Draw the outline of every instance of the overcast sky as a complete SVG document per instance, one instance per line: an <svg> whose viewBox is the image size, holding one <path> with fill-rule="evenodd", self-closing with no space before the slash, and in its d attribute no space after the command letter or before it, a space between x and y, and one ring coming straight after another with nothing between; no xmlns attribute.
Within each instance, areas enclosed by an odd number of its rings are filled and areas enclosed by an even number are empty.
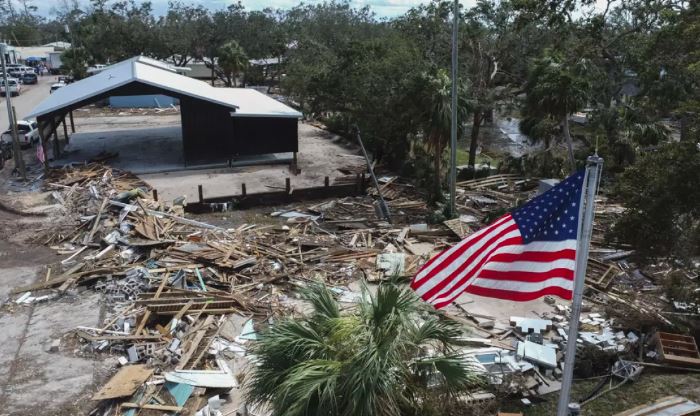
<svg viewBox="0 0 700 416"><path fill-rule="evenodd" d="M362 7L368 4L378 17L395 17L401 15L411 8L427 1L415 0L350 0L352 6L357 7ZM267 7L278 9L288 9L300 3L299 1L289 0L241 0L242 4L249 10L261 10ZM238 0L202 0L196 1L184 0L183 3L194 3L201 4L210 9L215 10L224 8L230 4L236 3ZM52 9L66 1L64 0L33 0L33 4L39 8L39 13L45 16L49 16ZM164 14L167 9L168 0L151 0L155 14L160 15ZM471 7L475 5L476 0L460 0L460 3L466 7ZM596 0L597 8L603 8L607 0ZM323 0L306 0L307 4L321 3ZM89 4L89 0L78 0L80 4L86 5Z"/></svg>
<svg viewBox="0 0 700 416"><path fill-rule="evenodd" d="M409 9L426 1L414 0L351 0L351 5L355 7L361 7L369 4L378 17L394 17L403 14ZM288 9L300 3L299 1L289 0L241 0L242 4L249 10L261 10L267 7L282 9ZM212 10L222 9L229 5L238 2L235 0L209 0L191 1L185 0L184 3L194 3L201 4ZM33 4L39 8L39 13L45 16L50 16L51 9L63 3L63 0L33 0ZM167 9L168 0L151 0L155 14L158 15L164 14ZM477 0L460 0L460 3L469 7L475 4ZM303 2L308 4L321 3L323 0L312 0ZM90 3L86 0L79 0L79 3L85 5Z"/></svg>

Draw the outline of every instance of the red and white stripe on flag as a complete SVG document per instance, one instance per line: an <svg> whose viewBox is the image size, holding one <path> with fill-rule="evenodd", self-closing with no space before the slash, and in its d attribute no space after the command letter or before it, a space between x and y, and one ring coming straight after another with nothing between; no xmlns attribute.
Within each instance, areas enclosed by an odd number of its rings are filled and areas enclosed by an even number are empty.
<svg viewBox="0 0 700 416"><path fill-rule="evenodd" d="M490 225L469 236L454 246L436 255L423 266L412 281L411 287L422 299L440 309L450 304L463 292L484 296L515 301L528 301L547 295L554 295L568 300L572 298L577 240L579 207L583 174L578 172L550 190L510 213L503 216Z"/></svg>

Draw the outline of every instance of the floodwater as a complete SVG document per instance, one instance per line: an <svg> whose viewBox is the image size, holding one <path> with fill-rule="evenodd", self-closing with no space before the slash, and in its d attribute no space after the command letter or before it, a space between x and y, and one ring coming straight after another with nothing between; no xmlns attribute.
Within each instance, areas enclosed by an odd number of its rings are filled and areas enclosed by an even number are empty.
<svg viewBox="0 0 700 416"><path fill-rule="evenodd" d="M479 140L481 149L485 152L490 154L509 155L515 157L521 157L534 151L538 151L544 148L542 143L532 143L530 139L527 135L521 133L519 127L520 119L516 117L496 114L492 123L484 123L480 131L480 136Z"/></svg>

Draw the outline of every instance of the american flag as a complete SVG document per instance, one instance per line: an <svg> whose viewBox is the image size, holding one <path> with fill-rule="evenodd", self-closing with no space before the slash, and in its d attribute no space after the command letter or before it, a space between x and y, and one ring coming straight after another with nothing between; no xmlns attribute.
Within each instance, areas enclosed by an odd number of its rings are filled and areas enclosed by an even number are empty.
<svg viewBox="0 0 700 416"><path fill-rule="evenodd" d="M568 300L572 298L579 214L584 173L579 171L541 195L498 219L490 225L467 237L459 243L435 256L426 263L412 280L411 287L424 300L439 309L448 305L464 292L482 296L518 301L528 301L547 295L555 295Z"/></svg>

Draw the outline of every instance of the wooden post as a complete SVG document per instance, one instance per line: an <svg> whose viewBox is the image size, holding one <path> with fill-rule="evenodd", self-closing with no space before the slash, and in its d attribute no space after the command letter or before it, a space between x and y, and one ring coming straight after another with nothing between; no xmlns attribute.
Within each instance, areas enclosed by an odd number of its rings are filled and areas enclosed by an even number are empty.
<svg viewBox="0 0 700 416"><path fill-rule="evenodd" d="M291 182L289 177L285 178L285 190L287 194L290 194L291 192Z"/></svg>
<svg viewBox="0 0 700 416"><path fill-rule="evenodd" d="M158 194L157 189L154 189L152 190L153 200L157 202L158 200Z"/></svg>
<svg viewBox="0 0 700 416"><path fill-rule="evenodd" d="M58 134L58 128L59 124L55 122L55 118L52 117L51 120L52 126L53 144L54 160L57 160L60 156L60 146Z"/></svg>
<svg viewBox="0 0 700 416"><path fill-rule="evenodd" d="M203 203L204 202L203 193L203 188L201 184L199 186L198 184L198 189L199 203Z"/></svg>
<svg viewBox="0 0 700 416"><path fill-rule="evenodd" d="M325 176L324 181L324 185L325 187L329 187L330 183L329 181L329 177L327 176Z"/></svg>
<svg viewBox="0 0 700 416"><path fill-rule="evenodd" d="M39 123L39 127L40 145L42 148L42 152L44 156L44 160L43 162L44 168L44 172L48 175L49 167L47 149L46 144L46 140L44 136L43 124Z"/></svg>
<svg viewBox="0 0 700 416"><path fill-rule="evenodd" d="M241 190L242 196L246 196L247 193L246 189L246 185L247 184L243 183L241 185Z"/></svg>
<svg viewBox="0 0 700 416"><path fill-rule="evenodd" d="M65 114L62 121L63 126L65 141L67 145L69 142L69 138Z"/></svg>
<svg viewBox="0 0 700 416"><path fill-rule="evenodd" d="M53 152L54 160L57 160L60 156L60 146L59 144L57 130L54 130L53 135Z"/></svg>
<svg viewBox="0 0 700 416"><path fill-rule="evenodd" d="M75 127L73 115L72 109L69 113L70 122L71 126L71 133L75 133Z"/></svg>

